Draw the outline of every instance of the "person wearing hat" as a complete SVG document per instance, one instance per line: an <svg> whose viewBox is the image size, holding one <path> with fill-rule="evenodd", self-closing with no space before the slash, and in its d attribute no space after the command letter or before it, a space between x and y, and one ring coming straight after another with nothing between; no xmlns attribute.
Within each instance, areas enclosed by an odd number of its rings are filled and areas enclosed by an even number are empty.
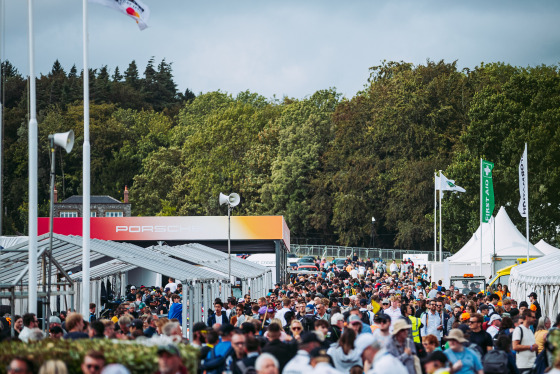
<svg viewBox="0 0 560 374"><path fill-rule="evenodd" d="M489 325L486 331L493 339L499 331L501 324L502 317L499 314L495 313L490 317Z"/></svg>
<svg viewBox="0 0 560 374"><path fill-rule="evenodd" d="M473 350L464 347L463 343L468 343L468 340L464 338L463 332L459 329L451 329L446 338L449 344L449 348L444 351L444 353L449 360L452 366L453 373L458 374L484 374L481 361Z"/></svg>
<svg viewBox="0 0 560 374"><path fill-rule="evenodd" d="M133 284L130 288L130 293L128 293L126 297L127 301L132 302L134 302L136 299L136 288Z"/></svg>
<svg viewBox="0 0 560 374"><path fill-rule="evenodd" d="M182 361L178 347L172 344L167 345L159 346L157 351L158 359L158 370L155 374L187 374L187 370Z"/></svg>
<svg viewBox="0 0 560 374"><path fill-rule="evenodd" d="M409 374L415 374L416 372L415 366L416 348L414 342L409 337L409 331L411 327L405 320L399 319L393 323L393 330L391 338L387 341L386 348L387 352L399 359L401 363L405 366Z"/></svg>
<svg viewBox="0 0 560 374"><path fill-rule="evenodd" d="M282 371L282 374L308 374L312 372L313 368L310 364L310 352L314 349L320 347L320 340L314 332L305 332L301 334L301 341L299 345L299 349L296 354L286 365Z"/></svg>
<svg viewBox="0 0 560 374"><path fill-rule="evenodd" d="M327 353L326 349L320 347L313 349L310 353L310 364L313 368L312 373L325 374L341 374L349 371L340 371L334 368L331 364L331 357Z"/></svg>

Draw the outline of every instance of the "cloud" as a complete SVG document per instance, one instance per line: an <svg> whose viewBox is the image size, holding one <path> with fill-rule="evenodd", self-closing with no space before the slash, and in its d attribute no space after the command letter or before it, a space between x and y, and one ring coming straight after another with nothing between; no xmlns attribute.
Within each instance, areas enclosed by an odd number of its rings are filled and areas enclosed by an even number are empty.
<svg viewBox="0 0 560 374"><path fill-rule="evenodd" d="M144 0L151 9L150 29L140 32L132 20L110 9L94 4L89 5L90 67L96 68L107 64L112 71L118 65L123 71L134 58L142 71L151 56L173 63L174 75L180 89L189 88L195 92L204 92L219 89L233 93L248 89L268 97L277 96L303 97L323 88L335 87L347 96L352 96L363 88L369 74L368 69L384 60L402 60L418 64L430 60L458 61L458 66L472 68L481 62L501 61L521 66L558 63L560 59L560 39L557 23L560 13L560 3L553 1L528 2L520 1L471 1L467 2L439 1L357 1L345 2L326 0L259 2L218 0L211 2L187 2L183 0ZM73 64L82 67L82 15L81 0L51 0L47 2L35 2L36 72L48 73L57 57L67 70ZM24 74L28 72L27 49L27 10L25 1L6 1L5 56Z"/></svg>

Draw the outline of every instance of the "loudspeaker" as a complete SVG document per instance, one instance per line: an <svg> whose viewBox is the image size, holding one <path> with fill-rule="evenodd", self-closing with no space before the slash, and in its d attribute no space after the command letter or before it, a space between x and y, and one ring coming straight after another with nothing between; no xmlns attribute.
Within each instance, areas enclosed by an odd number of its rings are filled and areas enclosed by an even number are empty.
<svg viewBox="0 0 560 374"><path fill-rule="evenodd" d="M54 144L61 147L66 150L67 154L68 153L72 150L74 143L74 134L73 130L71 130L65 133L57 133L52 136L54 141Z"/></svg>
<svg viewBox="0 0 560 374"><path fill-rule="evenodd" d="M219 198L219 203L220 205L227 204L231 207L233 207L237 206L240 202L240 196L236 193L231 193L229 196L222 193L220 193Z"/></svg>

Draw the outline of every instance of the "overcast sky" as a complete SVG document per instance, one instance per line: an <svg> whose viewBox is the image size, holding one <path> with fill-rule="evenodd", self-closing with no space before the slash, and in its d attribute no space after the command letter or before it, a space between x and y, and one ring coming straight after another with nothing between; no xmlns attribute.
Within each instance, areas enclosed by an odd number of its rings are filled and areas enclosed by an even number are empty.
<svg viewBox="0 0 560 374"><path fill-rule="evenodd" d="M459 66L472 68L482 62L500 61L521 66L544 64L557 64L560 60L560 1L461 1L457 0L365 1L295 0L273 1L216 0L212 1L162 0L143 0L152 11L148 29L140 32L133 20L111 9L95 4L89 4L90 67L96 68L107 64L111 71L118 65L123 72L132 60L136 60L141 72L152 55L158 63L163 58L172 63L175 80L182 91L188 88L196 93L220 90L235 94L248 89L270 98L274 95L302 98L320 89L333 87L350 98L366 84L369 67L377 65L384 60L402 60L419 65L427 60L458 61ZM82 69L82 0L40 0L34 1L36 73L47 73L58 58L67 71L73 64ZM5 14L3 20L4 59L10 60L25 76L28 72L27 25L27 2L23 0L0 0L4 2Z"/></svg>

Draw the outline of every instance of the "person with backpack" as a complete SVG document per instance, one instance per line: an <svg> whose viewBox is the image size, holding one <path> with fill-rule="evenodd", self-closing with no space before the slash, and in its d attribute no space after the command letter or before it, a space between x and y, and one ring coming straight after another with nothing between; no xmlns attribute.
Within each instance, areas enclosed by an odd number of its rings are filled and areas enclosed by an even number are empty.
<svg viewBox="0 0 560 374"><path fill-rule="evenodd" d="M483 369L485 374L519 374L515 363L515 359L513 354L511 351L511 341L509 337L504 335L498 337L495 348L487 353L484 357L483 362Z"/></svg>
<svg viewBox="0 0 560 374"><path fill-rule="evenodd" d="M516 363L520 374L524 374L529 373L536 359L536 352L538 347L533 333L529 327L534 323L535 317L535 313L529 309L525 309L522 314L523 319L524 317L523 323L516 327L512 335L513 349L517 352L516 357Z"/></svg>
<svg viewBox="0 0 560 374"><path fill-rule="evenodd" d="M482 329L483 319L483 315L476 313L470 316L469 322L470 330L471 330L470 335L469 341L477 345L480 349L482 353L482 359L488 351L492 350L493 346L493 341L491 336L487 332Z"/></svg>

